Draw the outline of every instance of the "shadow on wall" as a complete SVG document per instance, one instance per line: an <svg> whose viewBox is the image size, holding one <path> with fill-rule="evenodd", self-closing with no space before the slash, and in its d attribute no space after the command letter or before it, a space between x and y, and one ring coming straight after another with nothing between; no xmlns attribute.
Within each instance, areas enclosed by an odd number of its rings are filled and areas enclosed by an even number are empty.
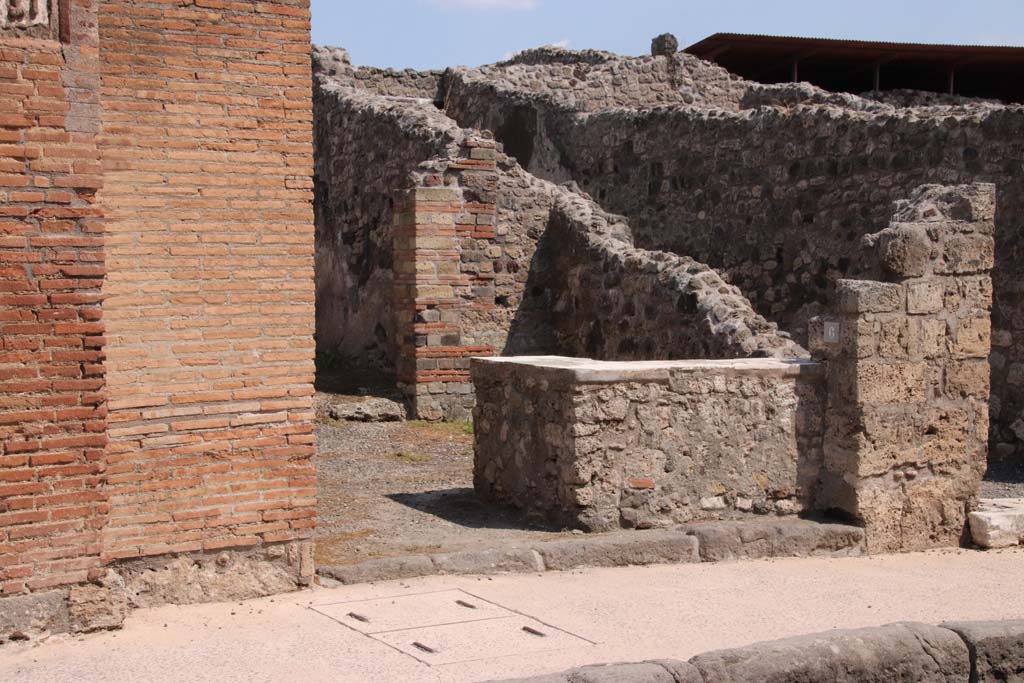
<svg viewBox="0 0 1024 683"><path fill-rule="evenodd" d="M1020 340L1024 326L1024 223L1014 217L1024 217L1024 178L1014 177L998 185L996 196L995 262L993 271L992 350L990 357L992 394L990 404L992 423L990 458L995 461L1015 461L1024 466L1024 452L1019 451L1024 440L1024 396L1020 390L1024 385L1024 344Z"/></svg>
<svg viewBox="0 0 1024 683"><path fill-rule="evenodd" d="M554 264L553 253L558 247L554 245L551 230L547 229L539 238L529 265L529 272L517 307L511 323L506 343L500 355L507 356L538 355L565 355L565 350L558 347L553 331L554 284L552 280ZM560 247L567 248L568 244Z"/></svg>

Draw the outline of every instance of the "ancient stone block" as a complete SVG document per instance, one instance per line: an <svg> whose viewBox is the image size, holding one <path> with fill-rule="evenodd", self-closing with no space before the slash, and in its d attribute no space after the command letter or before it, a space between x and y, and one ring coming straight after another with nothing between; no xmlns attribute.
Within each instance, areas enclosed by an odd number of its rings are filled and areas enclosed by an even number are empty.
<svg viewBox="0 0 1024 683"><path fill-rule="evenodd" d="M885 313L903 310L904 304L904 291L901 285L868 281L842 280L837 283L837 292L840 310L845 313Z"/></svg>
<svg viewBox="0 0 1024 683"><path fill-rule="evenodd" d="M981 273L990 271L994 265L994 241L990 235L974 234L954 235L947 238L943 246L942 258L936 265L936 273L956 275Z"/></svg>
<svg viewBox="0 0 1024 683"><path fill-rule="evenodd" d="M927 390L927 363L896 362L876 360L864 360L858 364L855 390L857 400L869 404L903 403L921 401L925 399Z"/></svg>
<svg viewBox="0 0 1024 683"><path fill-rule="evenodd" d="M941 626L956 633L965 641L969 649L971 660L971 672L970 683L1021 683L1024 679L1024 620L1006 620L1008 621L948 622Z"/></svg>
<svg viewBox="0 0 1024 683"><path fill-rule="evenodd" d="M679 46L677 38L673 35L669 33L665 33L655 37L652 41L651 48L651 54L654 56L673 56L678 52Z"/></svg>
<svg viewBox="0 0 1024 683"><path fill-rule="evenodd" d="M923 225L899 223L878 234L877 238L880 260L887 271L901 278L921 277L925 274L932 259L933 244Z"/></svg>
<svg viewBox="0 0 1024 683"><path fill-rule="evenodd" d="M893 680L926 683L963 683L971 673L968 648L954 632L938 627L913 623L901 623L875 628L835 631L757 644L746 647L707 653L690 660L705 680L720 683L746 683L753 680L768 683L818 683L822 681L853 681L886 683Z"/></svg>
<svg viewBox="0 0 1024 683"><path fill-rule="evenodd" d="M907 282L907 312L911 314L930 314L937 313L943 308L944 292L944 282L931 280Z"/></svg>
<svg viewBox="0 0 1024 683"><path fill-rule="evenodd" d="M989 317L976 317L972 316L960 320L953 330L952 337L949 342L951 354L958 358L988 358L991 348L991 321Z"/></svg>
<svg viewBox="0 0 1024 683"><path fill-rule="evenodd" d="M952 361L947 365L945 379L946 383L945 392L951 398L958 399L968 397L975 397L987 402L989 397L991 368L987 359L968 359L970 360Z"/></svg>
<svg viewBox="0 0 1024 683"><path fill-rule="evenodd" d="M68 601L71 630L77 633L86 633L103 630L119 629L127 616L129 605L124 579L114 571L108 570L102 578L90 584L71 587L69 594Z"/></svg>
<svg viewBox="0 0 1024 683"><path fill-rule="evenodd" d="M970 513L969 521L972 540L978 546L984 548L996 548L1011 547L1024 543L1024 499L989 499L982 501L979 509Z"/></svg>
<svg viewBox="0 0 1024 683"><path fill-rule="evenodd" d="M747 519L735 522L711 522L688 524L682 530L697 537L701 561L719 561L773 557L856 556L864 553L864 534L862 529L853 526L821 523L799 519Z"/></svg>
<svg viewBox="0 0 1024 683"><path fill-rule="evenodd" d="M70 624L67 601L67 589L40 592L32 594L4 597L0 598L0 642L17 632L29 635L48 632L53 633L66 632L70 630Z"/></svg>

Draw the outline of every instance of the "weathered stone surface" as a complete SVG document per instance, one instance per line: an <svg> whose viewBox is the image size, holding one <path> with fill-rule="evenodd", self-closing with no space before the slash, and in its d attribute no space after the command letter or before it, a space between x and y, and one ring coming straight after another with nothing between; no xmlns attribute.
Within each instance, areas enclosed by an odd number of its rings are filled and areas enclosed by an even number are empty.
<svg viewBox="0 0 1024 683"><path fill-rule="evenodd" d="M979 509L968 514L972 541L981 548L1002 548L1024 544L1024 499L990 499L981 501Z"/></svg>
<svg viewBox="0 0 1024 683"><path fill-rule="evenodd" d="M903 309L903 290L900 285L863 280L843 280L838 283L839 307L842 312L849 313L886 313Z"/></svg>
<svg viewBox="0 0 1024 683"><path fill-rule="evenodd" d="M0 644L14 633L22 633L30 636L44 632L57 633L70 631L70 624L66 590L54 590L38 593L0 598Z"/></svg>
<svg viewBox="0 0 1024 683"><path fill-rule="evenodd" d="M604 362L549 357L478 360L472 365L476 384L474 485L483 498L504 501L544 515L553 522L594 531L660 527L704 519L736 518L759 513L794 514L811 506L820 467L823 399L820 367L810 363L752 359L721 361Z"/></svg>
<svg viewBox="0 0 1024 683"><path fill-rule="evenodd" d="M322 566L318 568L318 573L347 585L354 584L435 575L437 571L429 555L411 555L394 558L385 558L365 561L354 565L344 565Z"/></svg>
<svg viewBox="0 0 1024 683"><path fill-rule="evenodd" d="M606 567L674 563L690 563L700 561L697 539L682 532L674 531L646 531L627 534L615 534L575 538L538 544L535 549L543 559L545 567L549 570L565 570L580 567Z"/></svg>
<svg viewBox="0 0 1024 683"><path fill-rule="evenodd" d="M941 624L944 628L952 630L962 638L969 648L971 660L971 683L1024 683L1024 620L1009 621L951 622Z"/></svg>
<svg viewBox="0 0 1024 683"><path fill-rule="evenodd" d="M838 683L889 683L893 681L932 683L963 683L970 675L970 661L967 647L954 632L939 627L913 623L901 623L875 628L835 631L757 644L747 647L702 654L690 660L706 682L725 683L820 683L826 681Z"/></svg>
<svg viewBox="0 0 1024 683"><path fill-rule="evenodd" d="M899 281L890 283L844 280L838 282L840 336L837 344L817 344L815 350L829 360L829 405L826 416L820 507L841 509L865 525L869 551L878 552L958 545L964 534L967 515L977 498L988 450L991 332L991 285L986 271L966 277L945 268L944 246L969 234L991 243L988 207L994 200L991 185L943 187L929 185L916 189L908 200L899 203L892 227L866 241L879 249L883 263L893 255L885 248L911 232L901 218L915 218L913 240L924 239L932 246L915 254L913 267L889 264L888 271ZM980 216L975 222L950 216Z"/></svg>
<svg viewBox="0 0 1024 683"><path fill-rule="evenodd" d="M0 0L0 30L7 29L24 29L39 26L45 26L49 24L49 10L50 0Z"/></svg>
<svg viewBox="0 0 1024 683"><path fill-rule="evenodd" d="M652 56L674 56L678 52L679 46L678 39L673 35L669 33L665 33L657 36L652 40L651 49Z"/></svg>
<svg viewBox="0 0 1024 683"><path fill-rule="evenodd" d="M68 603L71 631L78 633L88 633L103 630L119 629L127 616L129 608L125 582L121 576L112 570L108 570L102 578L89 584L71 587L68 598Z"/></svg>
<svg viewBox="0 0 1024 683"><path fill-rule="evenodd" d="M875 235L869 236L867 240L877 246L882 264L886 271L901 278L921 277L925 275L932 257L933 244L928 235L924 225L917 224L898 223Z"/></svg>
<svg viewBox="0 0 1024 683"><path fill-rule="evenodd" d="M510 548L508 549L490 549L431 555L430 559L433 565L434 573L445 574L486 574L498 572L519 572L544 571L545 567L544 563L536 552L528 548Z"/></svg>
<svg viewBox="0 0 1024 683"><path fill-rule="evenodd" d="M696 669L686 662L667 660L659 660L648 662L596 665L581 667L560 673L506 681L501 683L705 683Z"/></svg>
<svg viewBox="0 0 1024 683"><path fill-rule="evenodd" d="M248 599L296 590L311 583L313 576L312 545L309 541L249 550L227 550L217 552L147 558L120 563L116 570L123 577L129 604L134 607L153 607L169 604L187 604Z"/></svg>
<svg viewBox="0 0 1024 683"><path fill-rule="evenodd" d="M663 106L645 110L660 93L661 80L672 80L672 72L655 75L656 85L633 87L634 72L659 68L653 57L634 59L605 54L597 59L603 69L618 68L625 87L596 98L590 69L573 71L583 54L566 51L524 73L501 66L451 71L445 109L462 125L504 130L513 119L531 121L533 127L516 131L529 138L534 152L524 167L541 177L576 181L607 209L627 217L638 245L689 256L720 269L753 302L755 309L803 342L807 321L834 303L834 285L839 278L880 278L880 261L859 249L860 237L886 227L891 216L888 204L937 179L951 183L994 182L1000 187L999 216L994 218L995 196L944 198L942 189L931 192L921 207L899 212L898 222L924 224L938 220L983 223L996 240L994 329L1010 336L1014 359L1024 359L1024 335L1019 334L1022 311L1020 253L1022 204L1014 199L1024 178L1021 150L1014 147L1024 119L1019 109L992 102L918 92L854 95L827 92L806 84L765 85L743 82L727 87L710 69L684 68L675 98L665 93ZM1024 445L1012 427L1024 408L1024 390L1006 382L1005 369L995 368L992 389L1007 410L993 412L992 444Z"/></svg>
<svg viewBox="0 0 1024 683"><path fill-rule="evenodd" d="M865 553L863 529L843 524L823 523L799 519L772 519L768 518L730 522L714 522L685 525L682 530L693 535L698 539L701 561L717 561L774 557L800 557L821 556L840 557L859 556Z"/></svg>
<svg viewBox="0 0 1024 683"><path fill-rule="evenodd" d="M369 397L362 400L330 403L326 411L329 417L338 420L364 422L386 422L401 421L407 418L406 408L402 403L390 399L378 397Z"/></svg>

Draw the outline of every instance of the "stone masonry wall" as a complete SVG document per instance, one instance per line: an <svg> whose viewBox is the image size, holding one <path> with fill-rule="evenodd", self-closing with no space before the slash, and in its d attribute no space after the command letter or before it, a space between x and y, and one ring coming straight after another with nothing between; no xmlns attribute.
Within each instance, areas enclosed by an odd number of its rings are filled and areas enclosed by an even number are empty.
<svg viewBox="0 0 1024 683"><path fill-rule="evenodd" d="M248 551L308 540L315 522L315 492L313 416L313 301L312 128L308 1L290 0L244 3L213 0L194 4L155 0L103 0L99 17L102 75L104 188L99 198L106 210L108 280L105 287L108 346L109 445L103 459L110 514L103 532L103 559L108 562L173 553Z"/></svg>
<svg viewBox="0 0 1024 683"><path fill-rule="evenodd" d="M484 138L468 134L454 157L424 163L416 176L417 187L404 193L396 204L395 251L397 324L402 341L398 377L414 404L414 414L425 419L465 419L474 404L468 366L471 357L548 352L595 356L601 359L771 356L783 358L807 357L803 349L754 312L747 301L707 266L672 255L635 249L629 242L629 228L617 217L607 215L586 197L532 177Z"/></svg>
<svg viewBox="0 0 1024 683"><path fill-rule="evenodd" d="M104 266L103 212L95 200L101 181L96 138L99 127L98 94L98 51L94 2L77 2L63 6L64 32L57 31L57 12L47 13L47 2L13 3L4 0L0 17L0 430L0 597L42 590L96 578L100 563L100 531L109 507L97 485L102 474L102 452L107 439L103 365L104 327L100 305Z"/></svg>
<svg viewBox="0 0 1024 683"><path fill-rule="evenodd" d="M754 514L792 514L811 508L817 490L824 405L824 376L816 363L757 360L609 363L554 357L474 360L473 373L476 388L474 485L479 495L488 500L513 504L554 523L598 532L616 528L647 528Z"/></svg>
<svg viewBox="0 0 1024 683"><path fill-rule="evenodd" d="M870 552L886 552L958 545L965 531L966 514L974 507L987 460L990 332L995 194L991 184L955 187L925 186L915 191L909 200L899 203L890 227L869 239L888 281L840 280L836 288L839 301L838 338L826 342L825 320L815 321L815 349L829 360L829 404L826 414L825 453L821 507L843 510L864 525Z"/></svg>
<svg viewBox="0 0 1024 683"><path fill-rule="evenodd" d="M397 378L422 419L464 419L473 403L468 359L473 356L549 353L593 354L603 358L622 358L647 353L656 358L764 355L796 358L807 353L759 316L739 294L705 266L691 260L634 249L623 220L607 215L572 187L559 187L534 177L494 145L489 136L463 129L426 99L381 95L356 77L342 50L316 47L318 171L318 268L318 341L323 344L343 322L354 343L342 346L352 354L373 355L373 328L398 342L387 350L394 353ZM590 292L595 268L610 271L609 294L624 305L609 309ZM634 309L628 316L646 342L629 347L629 331L612 324L612 314L626 314L627 300ZM363 163L372 153L358 154L371 139L374 145L388 139L388 154L377 163ZM592 330L596 317L607 341L590 348L578 329ZM387 184L400 192L391 203L382 190ZM385 300L384 284L394 283L393 300ZM390 213L394 226L390 231L381 222ZM602 232L614 225L614 240Z"/></svg>
<svg viewBox="0 0 1024 683"><path fill-rule="evenodd" d="M339 354L354 366L394 374L398 348L392 297L394 284L393 213L393 191L408 186L411 173L425 160L444 153L455 140L457 127L430 104L396 103L346 86L347 81L339 77L337 50L314 51L316 74L314 93L316 164L316 323L317 351Z"/></svg>
<svg viewBox="0 0 1024 683"><path fill-rule="evenodd" d="M635 360L763 357L804 358L808 353L753 310L737 288L727 283L713 269L690 258L639 249L632 245L627 225L597 210L593 203L567 193L558 194L545 239L550 255L551 326L559 353L606 360Z"/></svg>
<svg viewBox="0 0 1024 683"><path fill-rule="evenodd" d="M1024 307L1020 228L1024 215L1024 143L1024 108L981 102L903 108L850 95L831 94L806 85L761 86L746 83L739 111L722 107L667 105L652 109L590 110L588 104L548 92L562 79L537 72L535 81L496 77L493 85L478 72L450 71L445 110L463 126L488 126L529 171L552 181L574 180L606 209L628 218L638 246L690 256L722 271L750 299L756 309L804 342L807 320L834 304L837 279L879 276L858 245L862 236L884 228L889 218L885 207L925 183L994 182L997 186L995 293L992 368L992 456L1009 457L1024 444Z"/></svg>

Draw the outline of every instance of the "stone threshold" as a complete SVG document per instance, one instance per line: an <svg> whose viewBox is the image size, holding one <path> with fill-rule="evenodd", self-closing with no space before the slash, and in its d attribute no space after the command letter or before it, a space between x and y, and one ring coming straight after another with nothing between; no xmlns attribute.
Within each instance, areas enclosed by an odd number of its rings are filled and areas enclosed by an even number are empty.
<svg viewBox="0 0 1024 683"><path fill-rule="evenodd" d="M509 356L472 358L472 364L504 365L528 370L535 369L544 371L545 376L552 377L574 384L602 384L623 382L668 383L672 373L689 372L705 372L709 370L732 371L738 374L824 378L824 368L820 363L804 360L784 360L752 358L713 360L602 361L590 359L558 356Z"/></svg>
<svg viewBox="0 0 1024 683"><path fill-rule="evenodd" d="M321 566L317 571L321 577L347 585L437 575L463 575L560 571L586 567L603 567L710 562L746 559L825 556L838 557L862 556L866 554L863 529L855 526L797 518L764 518L750 520L695 523L664 530L628 531L581 535L557 541L541 542L530 545L511 545L471 551L403 556L371 560L351 565Z"/></svg>

